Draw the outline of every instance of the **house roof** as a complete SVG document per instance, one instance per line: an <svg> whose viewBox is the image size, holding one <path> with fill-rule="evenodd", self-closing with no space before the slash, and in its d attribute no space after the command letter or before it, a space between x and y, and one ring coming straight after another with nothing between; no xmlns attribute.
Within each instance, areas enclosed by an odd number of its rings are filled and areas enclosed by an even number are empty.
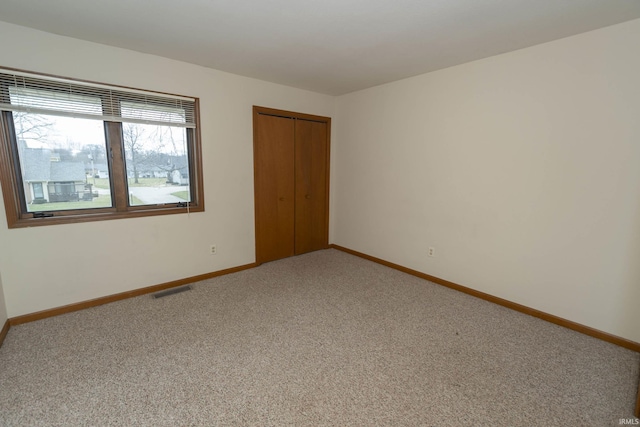
<svg viewBox="0 0 640 427"><path fill-rule="evenodd" d="M20 156L22 163L22 172L24 181L45 182L50 181L51 171L50 165L51 161L51 151L48 149L36 149L26 148L20 152Z"/></svg>
<svg viewBox="0 0 640 427"><path fill-rule="evenodd" d="M74 162L62 161L60 162L51 162L50 166L51 168L51 172L50 181L58 182L59 181L84 181L86 177L84 163L82 162Z"/></svg>
<svg viewBox="0 0 640 427"><path fill-rule="evenodd" d="M34 182L65 181L84 181L86 176L84 162L55 161L51 162L52 152L48 149L36 149L26 148L21 151L20 157L22 162L23 181Z"/></svg>
<svg viewBox="0 0 640 427"><path fill-rule="evenodd" d="M333 95L339 95L479 59L493 56L631 20L640 18L640 0L626 0L327 0L322 2L278 0L264 1L222 1L182 0L179 4L172 0L139 1L117 0L87 4L86 0L3 0L0 4L0 16L3 21L57 34L183 61L236 74Z"/></svg>

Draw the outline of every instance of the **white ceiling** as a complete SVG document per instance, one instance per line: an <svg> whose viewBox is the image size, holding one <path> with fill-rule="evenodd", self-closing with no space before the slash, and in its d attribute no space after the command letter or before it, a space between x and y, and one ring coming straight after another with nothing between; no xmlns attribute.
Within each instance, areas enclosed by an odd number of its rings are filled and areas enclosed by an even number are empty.
<svg viewBox="0 0 640 427"><path fill-rule="evenodd" d="M108 0L0 0L0 20L53 33L162 56L233 73L327 94L338 95L569 36L640 17L640 0L322 0Z"/></svg>

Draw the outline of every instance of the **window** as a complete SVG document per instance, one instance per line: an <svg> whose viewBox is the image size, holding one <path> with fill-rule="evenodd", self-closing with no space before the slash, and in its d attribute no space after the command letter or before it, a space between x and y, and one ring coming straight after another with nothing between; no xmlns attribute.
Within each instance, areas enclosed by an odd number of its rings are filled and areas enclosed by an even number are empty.
<svg viewBox="0 0 640 427"><path fill-rule="evenodd" d="M204 211L198 118L198 99L40 75L25 72L0 69L0 176L9 228L129 217Z"/></svg>
<svg viewBox="0 0 640 427"><path fill-rule="evenodd" d="M44 196L42 184L41 182L35 182L31 185L33 185L33 192L34 200L40 200L44 201Z"/></svg>

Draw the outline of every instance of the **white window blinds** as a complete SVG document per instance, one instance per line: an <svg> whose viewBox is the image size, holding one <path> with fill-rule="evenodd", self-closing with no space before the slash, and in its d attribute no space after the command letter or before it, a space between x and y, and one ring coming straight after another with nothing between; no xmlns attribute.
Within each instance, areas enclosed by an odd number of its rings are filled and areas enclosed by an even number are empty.
<svg viewBox="0 0 640 427"><path fill-rule="evenodd" d="M21 72L13 72L0 69L0 110L9 111L16 111L94 119L108 121L137 123L192 128L196 127L195 99L181 96L169 95L97 84L80 82L58 78L43 77Z"/></svg>

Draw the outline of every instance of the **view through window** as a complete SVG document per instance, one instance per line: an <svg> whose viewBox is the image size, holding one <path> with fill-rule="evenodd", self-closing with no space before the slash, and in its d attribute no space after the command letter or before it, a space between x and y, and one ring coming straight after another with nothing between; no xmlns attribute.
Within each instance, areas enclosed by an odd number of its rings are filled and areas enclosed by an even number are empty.
<svg viewBox="0 0 640 427"><path fill-rule="evenodd" d="M16 222L26 219L81 216L86 221L88 215L95 215L95 220L129 215L179 213L186 208L194 211L203 210L200 147L196 129L196 99L106 86L45 79L28 75L5 73L0 68L0 104L2 131L0 141L5 155L0 157L3 191L13 194L14 206L7 206Z"/></svg>
<svg viewBox="0 0 640 427"><path fill-rule="evenodd" d="M134 123L124 123L122 128L130 202L132 206L180 202L190 202L189 179L190 181L186 130L180 127ZM174 108L154 108L151 114L160 117L168 123L179 123L185 121L184 112ZM141 104L123 102L121 106L122 116L142 120L150 108ZM179 189L175 187L184 187Z"/></svg>
<svg viewBox="0 0 640 427"><path fill-rule="evenodd" d="M99 208L112 206L104 129L101 121L18 112L13 114L26 205L28 212Z"/></svg>

